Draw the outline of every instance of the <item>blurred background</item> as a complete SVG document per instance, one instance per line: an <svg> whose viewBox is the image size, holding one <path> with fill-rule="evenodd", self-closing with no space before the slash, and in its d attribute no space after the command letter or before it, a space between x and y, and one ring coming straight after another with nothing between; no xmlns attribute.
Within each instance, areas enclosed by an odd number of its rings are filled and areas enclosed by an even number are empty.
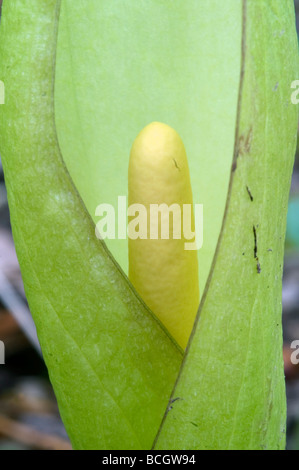
<svg viewBox="0 0 299 470"><path fill-rule="evenodd" d="M2 166L0 161L0 339L5 343L5 365L0 365L0 450L37 449L71 449L70 444L59 414L56 402L48 376L47 370L42 359L34 327L24 293L22 281L11 235L9 216ZM299 450L299 365L292 364L291 357L292 352L291 343L295 340L299 340L299 147L298 145L294 169L289 204L286 240L282 301L283 307L284 357L288 407L287 430L287 450ZM299 0L295 0L297 31L299 31Z"/></svg>

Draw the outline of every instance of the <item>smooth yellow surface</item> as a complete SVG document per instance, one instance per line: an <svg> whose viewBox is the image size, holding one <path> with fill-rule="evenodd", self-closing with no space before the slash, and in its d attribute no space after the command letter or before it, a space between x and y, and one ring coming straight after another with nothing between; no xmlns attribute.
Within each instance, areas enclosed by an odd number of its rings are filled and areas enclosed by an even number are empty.
<svg viewBox="0 0 299 470"><path fill-rule="evenodd" d="M150 204L178 204L181 209L181 218L183 222L183 204L192 204L192 194L188 164L186 153L182 140L175 130L165 124L154 122L144 128L137 137L133 144L130 157L128 178L129 186L129 206L133 204L142 204L147 208L147 239L129 239L129 278L145 302L166 327L182 348L186 347L192 328L199 304L199 290L197 250L185 250L185 243L191 241L184 238L182 226L182 235L180 239L173 239L173 227L171 222L169 239L161 239L160 230L158 239L150 239ZM192 208L192 229L194 232L194 217ZM129 223L139 215L129 217ZM161 219L159 218L158 229L161 229Z"/></svg>

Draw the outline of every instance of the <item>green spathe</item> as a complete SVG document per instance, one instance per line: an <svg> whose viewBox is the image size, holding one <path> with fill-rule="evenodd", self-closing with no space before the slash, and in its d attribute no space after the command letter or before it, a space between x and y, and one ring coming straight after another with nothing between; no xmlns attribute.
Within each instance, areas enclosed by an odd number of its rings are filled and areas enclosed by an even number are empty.
<svg viewBox="0 0 299 470"><path fill-rule="evenodd" d="M71 180L62 160L54 126L53 99L54 62L60 2L33 0L26 2L13 1L5 2L1 21L0 74L6 84L6 104L1 109L1 155L5 172L13 234L22 272L26 294L36 326L43 353L58 402L61 415L74 448L83 449L139 449L150 448L167 404L182 356L180 350L148 309L136 296L132 288L102 243L95 237L95 228Z"/></svg>
<svg viewBox="0 0 299 470"><path fill-rule="evenodd" d="M187 152L194 203L204 205L204 245L199 254L199 289L203 293L217 243L225 206L234 146L238 91L240 76L242 24L242 0L137 0L100 0L63 0L59 24L55 92L55 116L59 140L64 160L86 206L95 222L95 209L100 202L111 203L116 207L118 194L127 195L128 158L133 143L140 130L153 121L163 122L174 128L182 138ZM107 240L107 246L122 268L127 274L128 256L128 240Z"/></svg>
<svg viewBox="0 0 299 470"><path fill-rule="evenodd" d="M75 449L150 449L160 426L163 414L168 409L155 442L156 449L277 449L285 446L285 396L281 345L281 281L287 201L297 134L297 107L290 102L292 81L298 76L298 49L294 24L293 1L257 0L135 1L79 0L75 2L64 1L59 31L57 65L55 70L56 43L60 2L33 0L5 0L0 29L0 77L5 85L5 105L0 107L0 150L6 179L13 232L28 300L64 422ZM125 194L121 181L126 173L119 171L116 141L126 155L139 129L153 120L165 121L181 134L191 158L190 168L195 190L205 195L193 201L203 203L210 222L204 240L208 248L204 255L201 286L206 285L201 311L178 377L182 356L181 351L138 297L103 243L96 240L93 223L82 202L81 196L91 214L100 202L113 203L117 186L120 194ZM140 100L134 79L130 89L114 94L122 80L130 85L134 73L125 67L133 59L149 85L152 76L157 85L146 98L146 103L161 103L158 116L150 106L140 115ZM179 51L178 57L171 56L167 63L153 32L166 30L164 51ZM146 32L156 41L147 64L141 54ZM54 75L56 71L57 130L54 125ZM94 201L92 172L102 189ZM200 18L203 41L194 41L198 27L194 17ZM107 28L93 26L102 15L106 15ZM100 29L103 49L94 41ZM67 96L66 115L60 109L65 105L62 94ZM201 85L201 101L195 90L199 81ZM148 66L153 63L157 66L151 77ZM100 74L94 76L94 63L98 63ZM123 250L118 248L114 251L123 260ZM142 12L146 14L147 24L141 23ZM176 381L171 403L167 402ZM59 135L62 155L56 137L56 129ZM72 151L80 140L79 152ZM111 41L119 33L121 41ZM112 188L109 198L104 188ZM113 154L106 154L110 144ZM95 153L99 163L94 167Z"/></svg>
<svg viewBox="0 0 299 470"><path fill-rule="evenodd" d="M298 48L296 39L293 2L262 1L249 0L243 2L243 63L235 149L227 207L213 268L201 306L198 320L172 397L180 397L165 417L156 442L156 449L196 448L211 449L283 449L285 445L285 389L282 350L281 309L281 285L287 206L291 175L296 144L297 107L291 103L291 82L298 73Z"/></svg>

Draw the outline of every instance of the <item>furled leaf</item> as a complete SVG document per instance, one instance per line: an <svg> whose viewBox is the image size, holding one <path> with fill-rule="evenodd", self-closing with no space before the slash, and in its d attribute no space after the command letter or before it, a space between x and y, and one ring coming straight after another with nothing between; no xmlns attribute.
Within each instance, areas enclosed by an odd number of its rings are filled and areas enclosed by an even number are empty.
<svg viewBox="0 0 299 470"><path fill-rule="evenodd" d="M275 0L243 0L243 13L242 74L235 149L226 212L214 262L191 341L172 396L173 402L171 409L166 414L155 445L157 449L280 449L285 446L285 391L282 354L281 308L281 282L288 193L296 143L297 109L291 102L291 83L298 74L298 54L293 1L279 2Z"/></svg>
<svg viewBox="0 0 299 470"><path fill-rule="evenodd" d="M181 360L181 353L146 307L135 295L130 285L103 245L96 239L94 226L72 182L61 157L54 126L53 95L54 64L60 1L10 0L4 3L0 43L0 74L6 89L6 103L1 108L1 155L4 167L14 239L21 267L27 297L36 325L43 353L65 425L74 447L86 449L145 449L150 447L164 412Z"/></svg>
<svg viewBox="0 0 299 470"><path fill-rule="evenodd" d="M290 84L298 74L292 0L248 0L128 1L62 0L56 63L54 63L60 1L6 0L0 35L0 77L6 85L6 103L1 109L1 151L8 191L13 231L27 294L62 415L73 444L78 448L150 448L164 411L168 410L156 439L155 448L171 449L224 448L280 448L284 447L285 399L281 347L281 273L286 207L295 142L297 111L290 101ZM104 245L96 240L92 220L96 204L115 201L118 195L126 194L127 162L130 146L139 130L151 120L165 121L181 134L188 152L195 202L204 203L204 247L199 254L201 291L205 284L220 231L219 242L193 335L170 404L166 405L180 365L181 353L136 295ZM123 268L127 269L124 241L108 243ZM56 118L61 154L54 124L54 68L56 68L55 94Z"/></svg>

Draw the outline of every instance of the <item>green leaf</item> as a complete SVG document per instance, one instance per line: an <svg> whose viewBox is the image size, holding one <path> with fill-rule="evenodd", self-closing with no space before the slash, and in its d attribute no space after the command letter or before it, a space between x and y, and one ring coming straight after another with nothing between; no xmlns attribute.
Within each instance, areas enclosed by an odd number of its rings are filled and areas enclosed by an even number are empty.
<svg viewBox="0 0 299 470"><path fill-rule="evenodd" d="M156 441L155 449L283 449L285 445L285 391L282 354L281 306L281 284L287 205L293 161L296 145L297 107L291 103L291 83L298 74L298 48L295 29L293 1L243 0L243 18L242 75L235 150L225 217L212 269L190 343L172 396L173 406L166 414Z"/></svg>
<svg viewBox="0 0 299 470"><path fill-rule="evenodd" d="M44 356L54 388L63 420L74 447L80 449L145 449L150 447L164 412L181 360L181 352L146 307L136 296L131 286L105 248L95 237L94 225L85 209L62 160L56 137L53 108L53 84L57 29L60 2L33 0L24 1L10 0L4 3L0 40L1 76L6 86L6 103L1 108L1 154L5 173L13 233L24 282L26 294L36 325Z"/></svg>

